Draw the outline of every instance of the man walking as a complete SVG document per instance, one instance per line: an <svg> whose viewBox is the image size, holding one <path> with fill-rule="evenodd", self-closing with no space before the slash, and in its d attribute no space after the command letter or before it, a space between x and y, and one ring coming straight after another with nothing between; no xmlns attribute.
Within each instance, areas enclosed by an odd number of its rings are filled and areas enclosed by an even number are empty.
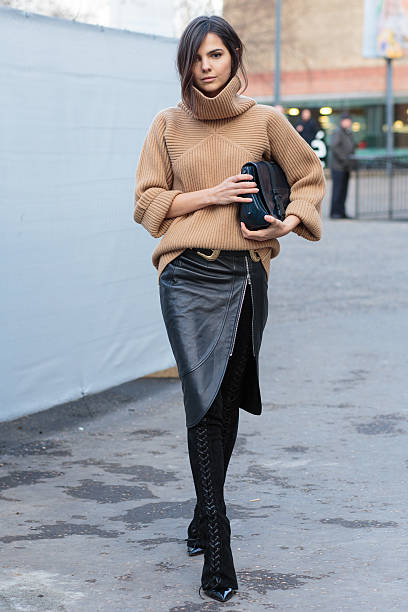
<svg viewBox="0 0 408 612"><path fill-rule="evenodd" d="M347 195L349 178L353 163L350 157L355 152L355 145L352 131L351 130L352 120L349 114L344 112L340 116L340 124L333 132L330 145L330 166L332 181L332 195L330 217L334 219L341 219L350 218L345 211L345 203Z"/></svg>

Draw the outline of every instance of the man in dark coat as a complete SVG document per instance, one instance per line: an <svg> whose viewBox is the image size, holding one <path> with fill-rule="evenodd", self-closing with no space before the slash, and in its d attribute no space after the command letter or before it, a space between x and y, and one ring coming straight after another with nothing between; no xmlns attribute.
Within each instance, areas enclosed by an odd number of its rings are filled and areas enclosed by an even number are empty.
<svg viewBox="0 0 408 612"><path fill-rule="evenodd" d="M349 158L355 152L355 145L352 131L351 130L352 121L349 113L342 113L340 116L340 124L333 132L330 144L330 159L329 164L331 172L332 182L332 193L330 217L334 219L340 219L349 218L345 211L345 203L347 195L348 185L351 170L353 166L353 160Z"/></svg>
<svg viewBox="0 0 408 612"><path fill-rule="evenodd" d="M308 109L303 109L301 115L301 120L296 124L296 129L308 144L310 145L319 129L319 126L316 121L313 120L311 116L311 111Z"/></svg>

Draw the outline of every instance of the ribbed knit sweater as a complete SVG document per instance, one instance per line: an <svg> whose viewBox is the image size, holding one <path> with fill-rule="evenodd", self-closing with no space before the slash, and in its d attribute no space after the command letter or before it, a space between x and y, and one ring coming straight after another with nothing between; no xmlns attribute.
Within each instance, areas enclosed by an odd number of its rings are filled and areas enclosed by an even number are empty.
<svg viewBox="0 0 408 612"><path fill-rule="evenodd" d="M142 225L155 237L163 237L153 253L152 260L160 275L165 266L187 248L225 249L230 250L256 249L268 274L270 259L279 253L279 242L275 238L262 242L245 239L241 232L237 204L212 205L175 218L166 218L167 212L177 194L200 190L215 186L230 176L239 174L243 164L250 161L274 160L281 165L291 186L291 199L285 215L295 214L302 222L292 231L309 240L319 240L321 236L321 206L325 185L321 163L315 153L281 113L270 106L258 104L253 99L238 95L242 83L236 74L216 97L210 98L194 87L194 112L183 100L176 106L161 111L155 116L144 143L137 168L136 177L134 220Z"/></svg>

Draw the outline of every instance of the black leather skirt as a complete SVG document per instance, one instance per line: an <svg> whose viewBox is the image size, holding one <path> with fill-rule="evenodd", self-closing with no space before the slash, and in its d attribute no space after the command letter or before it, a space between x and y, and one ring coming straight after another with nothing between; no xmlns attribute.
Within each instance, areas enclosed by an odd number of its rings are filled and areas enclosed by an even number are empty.
<svg viewBox="0 0 408 612"><path fill-rule="evenodd" d="M241 408L253 414L260 414L262 410L259 382L259 369L258 360L262 337L268 314L267 278L264 266L248 251L223 251L214 259L218 252L201 249L186 249L183 253L169 263L160 275L160 296L162 313L182 384L187 428L196 425L210 408L220 388L234 344L241 310L246 290L249 285L252 301L252 354L245 373L245 389ZM211 258L206 260L199 252Z"/></svg>

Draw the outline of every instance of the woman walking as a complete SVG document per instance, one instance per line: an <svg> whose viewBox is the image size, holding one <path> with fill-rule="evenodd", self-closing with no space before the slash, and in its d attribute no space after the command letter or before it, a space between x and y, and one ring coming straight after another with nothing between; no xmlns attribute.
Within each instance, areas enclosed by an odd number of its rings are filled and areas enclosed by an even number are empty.
<svg viewBox="0 0 408 612"><path fill-rule="evenodd" d="M189 456L197 499L194 515L187 531L187 551L189 555L204 553L201 587L208 596L226 602L238 589L230 543L230 524L226 514L223 489L228 466L237 434L240 408L258 416L262 409L258 377L258 356L268 312L267 290L270 259L279 254L278 239L293 231L308 240L319 240L321 233L320 205L324 192L324 179L319 159L284 116L269 106L256 104L255 100L238 94L242 87L238 71L247 85L245 69L242 62L243 45L235 31L222 17L197 17L186 28L179 42L177 61L183 101L156 114L146 138L137 168L134 219L156 237L164 236L153 253L153 263L158 269L162 312L183 388ZM276 160L284 170L291 186L291 199L284 222L267 215L268 229L250 231L238 220L238 204L250 201L257 188L250 175L239 174L243 163L262 160Z"/></svg>

